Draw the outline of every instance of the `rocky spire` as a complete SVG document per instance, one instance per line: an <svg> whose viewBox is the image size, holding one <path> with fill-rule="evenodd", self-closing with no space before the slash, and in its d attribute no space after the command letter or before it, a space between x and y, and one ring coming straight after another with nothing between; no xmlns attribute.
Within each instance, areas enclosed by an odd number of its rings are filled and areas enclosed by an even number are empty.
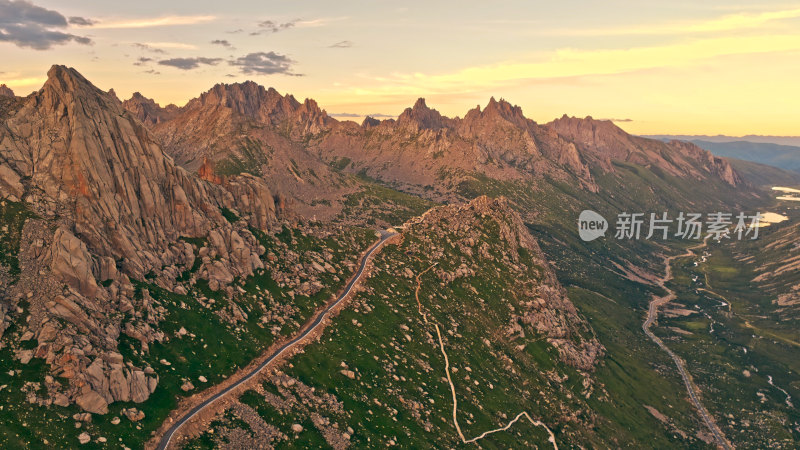
<svg viewBox="0 0 800 450"><path fill-rule="evenodd" d="M410 127L418 130L425 129L438 130L446 126L446 119L437 111L428 107L424 98L419 98L415 103L412 108L406 108L402 114L398 117L397 122L398 126L405 127Z"/></svg>
<svg viewBox="0 0 800 450"><path fill-rule="evenodd" d="M7 84L0 84L0 97L15 97L13 90L12 90L5 85Z"/></svg>

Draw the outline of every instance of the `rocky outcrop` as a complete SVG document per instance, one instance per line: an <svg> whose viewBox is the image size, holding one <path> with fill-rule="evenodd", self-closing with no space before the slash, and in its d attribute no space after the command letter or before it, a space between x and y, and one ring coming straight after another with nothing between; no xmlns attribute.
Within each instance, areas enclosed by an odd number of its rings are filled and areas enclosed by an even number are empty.
<svg viewBox="0 0 800 450"><path fill-rule="evenodd" d="M15 95L13 91L4 84L0 84L0 97L15 97Z"/></svg>
<svg viewBox="0 0 800 450"><path fill-rule="evenodd" d="M196 276L208 278L214 289L232 292L227 286L235 277L246 277L263 266L259 257L264 251L246 225L265 230L278 222L273 196L263 180L250 176L231 176L222 186L204 181L175 165L140 121L125 109L115 96L100 91L73 69L54 65L44 86L4 118L0 133L0 196L25 202L41 219L29 220L23 229L20 252L20 281L9 290L11 301L28 300L32 314L28 324L39 345L30 355L19 353L20 360L32 356L45 359L53 374L68 382L56 391L60 402L73 401L87 411L103 414L114 401L144 402L157 387L158 377L151 368L139 368L123 360L116 347L121 332L140 341L145 352L150 342L162 338L156 326L164 311L144 289L137 296L130 279L144 280L146 275L157 285L168 290L183 289L177 282L178 276L194 264L196 251L205 255ZM209 248L197 249L179 239L183 237L207 239ZM226 209L245 220L233 224L221 214Z"/></svg>
<svg viewBox="0 0 800 450"><path fill-rule="evenodd" d="M156 124L174 117L178 113L179 109L176 105L171 104L163 108L153 100L145 97L140 92L135 92L131 98L122 102L122 106L136 117L140 121L146 124Z"/></svg>

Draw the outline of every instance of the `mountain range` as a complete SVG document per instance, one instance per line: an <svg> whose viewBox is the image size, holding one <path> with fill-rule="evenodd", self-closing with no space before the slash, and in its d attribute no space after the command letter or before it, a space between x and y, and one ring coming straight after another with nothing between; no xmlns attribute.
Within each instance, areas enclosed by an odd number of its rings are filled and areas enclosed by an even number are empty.
<svg viewBox="0 0 800 450"><path fill-rule="evenodd" d="M256 427L278 443L293 435L341 447L342 429L359 428L345 440L362 445L411 430L443 447L459 437L431 412L452 407L439 376L428 376L438 361L428 356L450 347L474 405L485 395L496 408L536 404L567 446L712 445L666 355L651 356L657 351L640 331L640 317L651 296L665 293L657 280L669 242L604 240L581 242L574 224L581 210L592 209L609 218L622 211L747 210L772 201L760 187L766 179L800 180L797 174L718 156L691 142L633 137L609 121L564 116L544 125L526 118L521 108L501 99L467 111L463 118L443 116L420 98L395 119L365 119L362 124L332 118L312 99L301 101L251 82L216 85L183 106L161 106L138 92L126 101L98 88L72 68L55 65L42 88L24 98L0 87L0 194L4 228L0 237L0 359L9 370L0 376L10 395L0 428L0 445L25 447L32 441L68 446L90 441L102 447L110 438L143 447L172 412L191 402L199 383L217 384L300 328L355 273L357 258L372 241L375 228L399 228L403 239L377 256L369 279L353 300L356 310L342 313L356 330L372 317L387 322L364 335L332 328L349 337L295 360L283 373L273 371L256 390L236 401L235 413L248 418L249 436L227 418L214 422L227 441L198 433L215 445L260 442ZM413 304L414 283L430 292L431 318L449 329L449 337L434 339L421 303ZM361 370L386 379L395 395L367 398ZM278 432L263 420L276 406L307 421L287 424ZM488 425L504 415L469 406L470 424ZM516 431L497 445L536 437L528 431ZM421 346L422 360L400 350L398 343ZM372 407L393 418L371 423ZM777 296L796 293L783 284L772 287ZM339 372L362 387L340 384ZM398 309L388 293L409 304ZM399 360L415 371L399 373ZM356 344L374 339L371 351ZM296 389L316 383L319 392ZM777 413L771 427L787 422ZM495 358L495 367L474 355ZM312 380L315 370L329 374ZM47 427L60 420L70 426ZM419 278L430 267L431 279Z"/></svg>

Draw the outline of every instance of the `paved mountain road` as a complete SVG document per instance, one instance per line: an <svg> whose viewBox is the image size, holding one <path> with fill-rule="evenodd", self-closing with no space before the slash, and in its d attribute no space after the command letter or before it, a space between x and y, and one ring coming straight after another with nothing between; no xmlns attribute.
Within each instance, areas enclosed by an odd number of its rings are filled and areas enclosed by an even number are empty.
<svg viewBox="0 0 800 450"><path fill-rule="evenodd" d="M361 260L358 270L340 295L316 316L312 323L303 329L292 339L280 347L251 371L243 375L241 379L231 384L216 394L197 405L177 420L167 431L158 443L157 450L164 450L168 448L177 431L186 423L202 411L218 400L257 375L284 352L290 349L320 326L323 320L331 310L347 297L354 287L361 279L371 256L377 250L390 238L398 234L393 231L380 230L380 240L370 248Z"/></svg>

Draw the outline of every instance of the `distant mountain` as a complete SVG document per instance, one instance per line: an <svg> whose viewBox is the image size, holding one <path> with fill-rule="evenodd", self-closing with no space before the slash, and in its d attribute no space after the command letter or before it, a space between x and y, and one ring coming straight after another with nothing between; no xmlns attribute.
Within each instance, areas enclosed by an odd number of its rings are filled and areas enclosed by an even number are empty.
<svg viewBox="0 0 800 450"><path fill-rule="evenodd" d="M800 146L800 136L773 136L755 135L733 136L717 135L713 136L705 135L644 135L641 137L663 140L674 140L693 141L697 140L716 143L742 142L761 143L795 146Z"/></svg>
<svg viewBox="0 0 800 450"><path fill-rule="evenodd" d="M676 140L690 142L718 156L754 162L771 166L786 170L800 172L800 137L748 136L739 137L719 136L686 136L657 135L648 137L666 142Z"/></svg>
<svg viewBox="0 0 800 450"><path fill-rule="evenodd" d="M693 143L719 156L739 159L756 162L776 167L787 170L800 171L800 146L796 146L782 145L770 143L760 143L743 141L720 143L698 140L694 140Z"/></svg>

